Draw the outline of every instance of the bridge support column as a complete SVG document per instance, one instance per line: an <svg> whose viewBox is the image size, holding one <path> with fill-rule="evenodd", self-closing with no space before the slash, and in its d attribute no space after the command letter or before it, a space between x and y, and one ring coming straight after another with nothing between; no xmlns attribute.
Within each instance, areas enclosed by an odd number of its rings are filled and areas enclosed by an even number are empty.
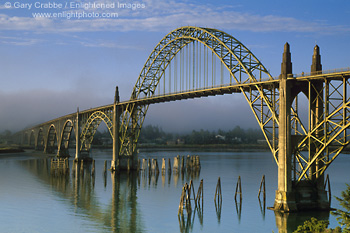
<svg viewBox="0 0 350 233"><path fill-rule="evenodd" d="M133 155L129 156L119 154L120 149L119 132L120 123L119 121L121 112L118 106L119 100L119 96L118 85L116 88L114 104L113 119L113 158L111 162L111 171L116 171L125 170L129 171L135 168L135 160L136 156Z"/></svg>
<svg viewBox="0 0 350 233"><path fill-rule="evenodd" d="M281 67L281 72L279 84L279 92L280 96L279 103L279 126L278 139L279 137L278 146L279 149L278 154L278 190L276 190L276 194L274 206L273 208L276 210L284 211L288 212L297 210L295 199L295 194L292 188L292 178L291 174L292 164L291 131L291 106L292 102L291 97L291 87L293 80L287 80L288 75L292 75L292 67L290 50L288 42L284 47L283 60Z"/></svg>
<svg viewBox="0 0 350 233"><path fill-rule="evenodd" d="M312 187L312 192L308 195L315 197L310 201L310 205L314 208L325 210L330 210L330 205L324 185L324 175L319 175L320 169L324 165L321 159L317 159L315 164L310 167L309 176L310 181L308 185ZM315 80L309 82L309 94L310 128L313 129L317 127L323 121L325 104L323 91L324 83L322 80ZM318 45L315 45L314 51L312 59L311 72L313 74L317 74L322 72L321 58ZM321 146L318 141L310 138L309 147L309 160L310 162L313 158L319 151L318 151ZM320 139L324 137L324 133L323 129L317 129L313 134L315 138Z"/></svg>
<svg viewBox="0 0 350 233"><path fill-rule="evenodd" d="M81 142L80 139L80 121L79 112L79 108L77 109L76 122L75 136L76 138L76 149L75 160L77 161L81 158L80 153Z"/></svg>
<svg viewBox="0 0 350 233"><path fill-rule="evenodd" d="M113 158L111 162L111 170L114 171L118 170L120 168L119 159L119 135L119 114L118 110L117 103L119 103L119 95L118 86L116 87L114 103L113 116Z"/></svg>

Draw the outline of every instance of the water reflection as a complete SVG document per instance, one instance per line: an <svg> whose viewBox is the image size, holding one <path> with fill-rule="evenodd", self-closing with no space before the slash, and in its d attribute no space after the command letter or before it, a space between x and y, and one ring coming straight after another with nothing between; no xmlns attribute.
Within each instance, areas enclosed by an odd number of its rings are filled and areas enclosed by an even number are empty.
<svg viewBox="0 0 350 233"><path fill-rule="evenodd" d="M143 232L144 228L142 224L140 211L138 210L137 195L137 173L122 174L116 173L111 173L112 187L112 197L106 208L102 208L103 204L99 202L94 190L95 184L95 176L92 175L91 164L81 163L73 163L72 168L72 177L69 173L58 171L51 167L48 158L41 160L29 160L20 162L22 166L38 177L42 181L52 187L58 196L68 201L75 211L76 214L85 216L92 222L96 222L104 229L109 229L114 232ZM104 177L105 182L106 184L106 177Z"/></svg>
<svg viewBox="0 0 350 233"><path fill-rule="evenodd" d="M263 201L259 200L261 199L259 198L258 197L260 210L263 218L263 220L265 220L266 210L266 199L263 199Z"/></svg>
<svg viewBox="0 0 350 233"><path fill-rule="evenodd" d="M235 205L238 218L238 222L240 223L241 222L242 210L242 200L241 198L238 202L235 198Z"/></svg>
<svg viewBox="0 0 350 233"><path fill-rule="evenodd" d="M107 205L103 204L96 193L95 186L95 172L92 163L70 161L66 160L36 159L19 161L20 165L25 168L33 174L40 180L50 186L54 190L56 195L67 201L77 215L86 217L91 222L96 222L96 225L104 229L108 229L113 232L144 232L144 227L142 224L142 214L138 207L137 196L137 191L139 187L157 188L160 174L162 176L161 181L164 188L166 181L170 186L171 180L176 188L179 183L191 178L198 180L201 171L188 168L166 173L160 173L155 170L146 170L139 172L117 173L119 172L110 173L112 194L111 199ZM203 198L201 197L194 205L194 210L185 217L179 215L179 222L181 231L186 232L193 226L193 222L197 213L199 217L200 224L203 225ZM108 172L104 171L102 175L104 187L107 188ZM192 201L196 200L194 190Z"/></svg>
<svg viewBox="0 0 350 233"><path fill-rule="evenodd" d="M55 205L54 222L46 219L47 224L55 224L58 220L66 223L66 229L75 229L75 232L84 232L88 229L95 232L141 232L145 231L194 232L231 232L233 228L235 232L292 232L299 225L312 216L322 219L327 219L328 215L321 217L314 213L283 214L265 210L274 200L275 180L275 167L269 167L265 157L261 158L255 155L250 156L237 154L227 155L220 157L213 153L208 153L203 156L202 170L200 176L193 175L189 172L173 171L169 174L167 169L158 175L146 172L123 174L104 172L103 161L109 157L101 155L95 157L97 172L93 177L91 165L85 164L81 170L81 164L74 165L70 159L69 171L67 175L52 174L50 159L38 160L29 159L15 160L8 164L3 163L2 170L11 175L7 180L3 175L2 186L4 190L10 190L1 194L6 196L1 203L4 212L2 219L9 215L7 228L12 230L14 224L11 219L24 216L29 219L22 224L32 231L45 232L36 229L37 219L43 219L52 209L46 210L47 206ZM177 212L182 186L185 182L189 182L193 178L196 194L200 179L204 179L206 191L205 210L206 221L203 225L204 210L203 203L197 209L193 204L191 213L177 216ZM242 201L233 204L238 174L243 178L243 184L245 204L242 212ZM224 208L220 208L213 203L215 188L219 175L222 179L222 191ZM266 203L261 195L259 204L257 198L261 176L266 173ZM20 205L17 200L28 202L32 196L37 200L38 193L43 201L34 204ZM24 193L18 198L18 186L22 188ZM16 206L15 210L10 204L6 205L5 201L11 203L10 199ZM169 157L173 158L174 154L166 155L166 163ZM240 200L239 189L237 189L237 201ZM164 156L160 154L155 156L160 160ZM29 188L20 186L30 184ZM28 208L23 212L23 206ZM18 229L11 232L20 232Z"/></svg>
<svg viewBox="0 0 350 233"><path fill-rule="evenodd" d="M203 210L203 204L202 206L195 204L195 210L194 208L193 212L192 210L187 211L185 215L183 212L182 212L178 214L179 228L181 233L186 232L192 232L193 230L193 226L195 222L195 218L196 214L197 213L200 225L201 226L203 226L203 215L204 217ZM195 203L198 201L195 198Z"/></svg>
<svg viewBox="0 0 350 233"><path fill-rule="evenodd" d="M114 232L143 232L140 219L141 219L140 213L137 207L137 176L136 172L123 173L111 172L112 188L112 195L111 214L110 223L111 227ZM124 188L126 185L127 189Z"/></svg>
<svg viewBox="0 0 350 233"><path fill-rule="evenodd" d="M279 231L279 233L291 233L296 230L298 226L307 220L310 220L310 216L313 216L319 220L329 220L330 212L328 211L311 212L309 211L294 213L284 213L275 211L275 213L276 225Z"/></svg>
<svg viewBox="0 0 350 233"><path fill-rule="evenodd" d="M171 168L170 158L168 161L168 170L166 170L164 164L165 159L163 158L162 166L162 170L160 173L159 171L156 159L148 159L148 163L146 159L143 159L141 169L138 174L138 179L142 180L142 187L146 187L148 183L148 187L151 187L151 185L156 188L158 184L158 181L160 174L161 176L162 187L166 187L165 186L166 181L169 187L173 178L174 187L177 187L180 179L182 184L186 180L198 180L200 176L200 167L192 168L194 167L188 166L183 168L182 165L180 169L174 168L172 173ZM174 158L175 161L179 160L179 156ZM167 175L167 180L165 179ZM176 162L175 164L179 165ZM182 160L183 162L183 157Z"/></svg>

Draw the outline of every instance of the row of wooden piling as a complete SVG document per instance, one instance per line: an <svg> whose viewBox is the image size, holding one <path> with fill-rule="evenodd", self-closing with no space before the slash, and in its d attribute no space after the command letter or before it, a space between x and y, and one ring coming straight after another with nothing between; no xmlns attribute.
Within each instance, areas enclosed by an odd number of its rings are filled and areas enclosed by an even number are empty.
<svg viewBox="0 0 350 233"><path fill-rule="evenodd" d="M51 175L57 176L64 175L65 175L69 174L69 165L68 158L62 159L58 159L54 158L56 159L51 159L51 164L50 168Z"/></svg>
<svg viewBox="0 0 350 233"><path fill-rule="evenodd" d="M187 213L191 213L192 211L192 206L191 201L194 201L194 209L199 208L197 209L201 209L203 206L204 193L203 184L203 179L201 180L196 196L192 180L190 180L189 186L186 182L184 186L183 185L180 201L178 213L178 215L183 214L183 213L184 208L187 212Z"/></svg>
<svg viewBox="0 0 350 233"><path fill-rule="evenodd" d="M69 162L68 158L53 158L55 159L51 159L51 168L50 170L52 175L69 175ZM77 160L73 160L72 173L74 173L77 166L77 163L80 162L80 172L84 172L84 164L86 161L84 162L84 160L79 161ZM95 160L87 161L90 163L91 161L92 165L91 174L93 177L95 174ZM105 161L105 172L106 170L106 162L108 161Z"/></svg>
<svg viewBox="0 0 350 233"><path fill-rule="evenodd" d="M199 156L192 156L188 155L187 157L181 156L177 155L179 156L174 157L173 160L173 166L171 166L171 159L166 160L166 158L162 158L162 163L161 170L162 174L166 173L171 174L172 172L176 174L181 172L184 173L184 172L199 171L201 167L200 163L200 159ZM153 159L148 158L150 159L142 159L142 164L140 158L138 161L137 171L147 172L148 170L149 174L155 174L160 172L158 161L159 160L151 158Z"/></svg>
<svg viewBox="0 0 350 233"><path fill-rule="evenodd" d="M186 182L182 189L182 190L179 207L178 214L183 214L183 210L185 209L189 215L192 211L191 198L191 194L193 191L193 198L195 201L195 209L198 205L200 209L200 207L203 206L203 179L202 178L197 194L197 196L195 196L193 185L191 180L189 186ZM222 200L221 180L219 176L217 183L215 191L214 199L215 205L217 209L221 209L222 201ZM239 176L236 184L235 195L234 197L236 204L239 203L241 204L242 200L242 192L241 177ZM266 199L266 192L265 179L265 175L263 175L260 185L258 195L259 202L261 202L260 197L262 192L263 196L263 202L265 207ZM201 200L202 204L202 205L199 205L199 200ZM239 194L239 201L237 201L237 197Z"/></svg>

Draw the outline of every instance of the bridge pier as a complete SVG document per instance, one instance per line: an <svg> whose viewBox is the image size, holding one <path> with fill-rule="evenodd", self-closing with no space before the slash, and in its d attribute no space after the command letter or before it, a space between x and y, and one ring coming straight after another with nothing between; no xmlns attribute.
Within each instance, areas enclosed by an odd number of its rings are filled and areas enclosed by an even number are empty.
<svg viewBox="0 0 350 233"><path fill-rule="evenodd" d="M111 162L111 171L118 171L125 170L129 171L134 169L137 165L137 156L135 155L127 156L119 154L120 150L120 146L119 131L120 123L119 121L121 113L119 107L118 108L119 98L119 94L118 85L116 88L115 95L113 111L113 158Z"/></svg>
<svg viewBox="0 0 350 233"><path fill-rule="evenodd" d="M291 211L296 211L297 209L295 197L295 193L292 187L292 178L291 174L292 164L291 132L291 106L292 102L291 95L291 86L293 85L292 80L287 80L288 76L292 74L292 67L290 50L288 42L284 47L283 60L281 66L281 72L279 84L279 91L280 95L279 106L279 114L278 149L279 147L278 156L278 190L276 190L276 195L275 200L274 209L288 212Z"/></svg>
<svg viewBox="0 0 350 233"><path fill-rule="evenodd" d="M292 178L292 156L294 156L297 140L292 140L294 136L291 135L291 106L294 98L301 90L308 89L309 107L312 113L308 120L310 129L320 123L323 114L323 101L316 98L323 98L318 93L312 93L312 89L316 92L321 92L323 87L322 83L318 84L319 90L315 90L315 86L310 87L310 83L305 83L309 86L305 89L305 84L300 84L287 77L292 77L292 67L290 50L288 42L284 47L283 60L281 66L281 73L279 81L279 127L278 135L279 139L278 144L278 190L276 190L275 202L272 209L277 211L286 212L293 212L305 210L329 210L330 206L324 186L324 176L315 175L317 164L310 168L309 179L298 182ZM318 47L315 49L314 56L312 68L312 72L317 72L316 67L321 70L321 67ZM316 146L312 146L315 142L309 140L309 162L316 153ZM323 132L315 132L315 136L320 137Z"/></svg>
<svg viewBox="0 0 350 233"><path fill-rule="evenodd" d="M77 161L81 158L80 149L81 145L80 136L81 132L80 131L80 121L79 112L79 108L77 108L76 120L75 125L76 123L75 128L76 145L76 147L75 160Z"/></svg>
<svg viewBox="0 0 350 233"><path fill-rule="evenodd" d="M118 85L116 88L115 95L113 111L113 158L111 162L111 171L115 171L119 169L120 165L119 158L119 119L119 113L117 105L119 102L119 94Z"/></svg>

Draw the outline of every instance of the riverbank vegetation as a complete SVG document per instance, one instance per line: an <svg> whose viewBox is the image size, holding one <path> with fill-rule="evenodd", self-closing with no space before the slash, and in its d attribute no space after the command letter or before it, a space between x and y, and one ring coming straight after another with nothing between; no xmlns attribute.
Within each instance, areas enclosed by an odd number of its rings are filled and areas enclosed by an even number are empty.
<svg viewBox="0 0 350 233"><path fill-rule="evenodd" d="M297 230L293 232L296 233L350 233L350 185L347 184L347 189L341 193L341 197L335 197L339 202L340 206L344 209L335 209L337 210L331 212L331 214L337 217L336 219L340 225L334 229L331 229L327 228L329 224L329 220L317 220L316 218L312 218L309 220L305 221L303 225L298 226Z"/></svg>
<svg viewBox="0 0 350 233"><path fill-rule="evenodd" d="M208 147L215 147L215 145L220 145L229 148L233 147L237 148L248 145L256 145L257 148L267 148L267 144L260 129L244 129L239 126L228 130L221 130L221 129L212 131L206 130L193 130L188 133L176 133L164 132L161 127L151 125L147 125L142 128L139 140L139 147L161 147L165 146L176 147L189 147L201 145ZM98 145L106 145L111 143L111 138L108 131L103 132L97 132L94 138L93 144Z"/></svg>

